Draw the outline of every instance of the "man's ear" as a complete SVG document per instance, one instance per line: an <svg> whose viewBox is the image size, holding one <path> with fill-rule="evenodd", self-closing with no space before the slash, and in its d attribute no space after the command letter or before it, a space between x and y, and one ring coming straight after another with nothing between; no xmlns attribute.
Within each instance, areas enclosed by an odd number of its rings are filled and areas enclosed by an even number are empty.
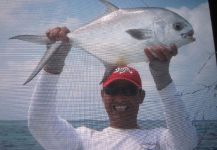
<svg viewBox="0 0 217 150"><path fill-rule="evenodd" d="M101 95L102 99L104 95L104 92L102 88L101 90Z"/></svg>
<svg viewBox="0 0 217 150"><path fill-rule="evenodd" d="M101 98L104 103L104 92L102 88L101 90Z"/></svg>
<svg viewBox="0 0 217 150"><path fill-rule="evenodd" d="M142 104L144 100L145 96L145 91L142 89L141 89L139 97L139 104Z"/></svg>

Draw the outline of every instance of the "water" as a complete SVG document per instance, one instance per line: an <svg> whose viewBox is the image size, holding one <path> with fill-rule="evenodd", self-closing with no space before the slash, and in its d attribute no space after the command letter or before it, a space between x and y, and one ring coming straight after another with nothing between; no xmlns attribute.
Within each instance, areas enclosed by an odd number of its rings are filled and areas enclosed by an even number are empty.
<svg viewBox="0 0 217 150"><path fill-rule="evenodd" d="M27 121L0 121L0 150L44 150L31 135L28 129L27 125ZM217 120L212 121L210 120L201 121L203 120L199 121L193 121L193 123L198 131L199 143L198 148L197 146L196 150L217 150ZM87 127L96 129L97 130L101 130L106 127L108 126L108 121L87 120L84 120L80 121L69 121L75 126L73 127L78 127L83 125ZM166 125L167 124L163 121L159 120L152 121L154 120L148 120L144 121L139 121L139 125L143 128L145 129L149 129L159 127L165 127Z"/></svg>

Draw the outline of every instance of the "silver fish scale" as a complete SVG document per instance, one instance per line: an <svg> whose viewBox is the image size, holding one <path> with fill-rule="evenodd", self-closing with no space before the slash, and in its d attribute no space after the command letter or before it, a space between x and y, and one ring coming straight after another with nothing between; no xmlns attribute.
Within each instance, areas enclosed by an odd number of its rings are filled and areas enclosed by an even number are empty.
<svg viewBox="0 0 217 150"><path fill-rule="evenodd" d="M153 26L152 24L153 16L147 14L149 13L144 13L144 10L131 11L123 10L118 10L95 21L87 25L72 32L69 36L73 43L99 58L110 64L115 64L121 62L126 64L139 62L143 61L147 61L147 59L144 55L144 48L150 44L148 43L153 43L155 39L144 40L140 41L131 37L126 31L129 29L145 28L151 30ZM141 18L144 18L144 21L141 21Z"/></svg>

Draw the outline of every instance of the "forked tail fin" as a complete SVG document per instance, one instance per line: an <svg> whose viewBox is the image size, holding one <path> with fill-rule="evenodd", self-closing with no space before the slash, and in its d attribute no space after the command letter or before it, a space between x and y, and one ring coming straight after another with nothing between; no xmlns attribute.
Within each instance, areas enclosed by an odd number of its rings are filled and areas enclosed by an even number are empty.
<svg viewBox="0 0 217 150"><path fill-rule="evenodd" d="M33 71L26 81L25 81L24 85L31 81L42 69L47 63L54 53L61 47L66 43L59 41L55 42L55 43L50 41L46 36L40 35L18 35L20 36L15 36L9 39L16 39L38 44L47 45L47 49L37 66Z"/></svg>
<svg viewBox="0 0 217 150"><path fill-rule="evenodd" d="M54 53L61 47L62 47L63 44L64 43L59 41L55 43L51 45L52 46L48 48L43 56L36 67L28 78L23 85L24 85L31 81L42 69L47 63Z"/></svg>

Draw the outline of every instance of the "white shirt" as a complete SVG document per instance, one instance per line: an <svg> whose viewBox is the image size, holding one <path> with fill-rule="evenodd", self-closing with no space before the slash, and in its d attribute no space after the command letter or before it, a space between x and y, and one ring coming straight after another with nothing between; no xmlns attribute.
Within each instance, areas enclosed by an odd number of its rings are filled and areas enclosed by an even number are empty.
<svg viewBox="0 0 217 150"><path fill-rule="evenodd" d="M164 107L166 116L167 128L157 128L152 130L132 129L117 129L109 127L101 131L97 131L89 128L83 127L74 128L72 125L58 115L56 111L56 93L57 91L56 86L58 81L59 75L53 75L43 71L42 75L39 78L33 94L28 116L28 124L30 131L37 141L47 150L192 150L197 144L197 136L195 128L192 125L186 112L184 104L176 90L174 83L170 83L167 87L159 91Z"/></svg>

